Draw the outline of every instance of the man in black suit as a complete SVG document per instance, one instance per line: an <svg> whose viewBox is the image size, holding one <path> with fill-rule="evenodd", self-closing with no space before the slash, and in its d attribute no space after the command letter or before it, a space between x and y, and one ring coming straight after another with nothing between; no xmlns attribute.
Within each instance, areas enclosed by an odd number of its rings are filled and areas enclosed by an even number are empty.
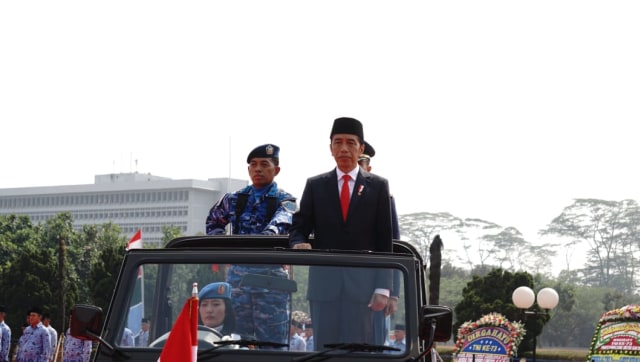
<svg viewBox="0 0 640 362"><path fill-rule="evenodd" d="M330 150L337 164L335 169L308 179L300 203L300 208L294 215L289 234L290 247L297 249L312 249L368 250L382 252L392 252L392 234L389 186L386 179L362 170L357 161L365 149L362 123L355 119L344 117L335 120L330 135ZM309 272L308 296L314 328L316 349L322 349L325 344L342 342L373 343L373 312L383 310L387 304L392 283L390 271L353 268L348 269L328 267L312 267ZM313 232L313 240L308 239Z"/></svg>
<svg viewBox="0 0 640 362"><path fill-rule="evenodd" d="M397 303L399 299L402 274L398 269L393 270L393 285L387 307L382 311L374 312L374 344L379 345L385 344L389 337L389 327L388 323L391 314L395 313L397 309ZM366 141L364 151L358 160L358 164L367 172L371 172L372 168L371 164L371 160L375 155L375 150L371 144ZM390 201L392 221L392 237L396 240L400 239L399 223L393 196L390 196Z"/></svg>

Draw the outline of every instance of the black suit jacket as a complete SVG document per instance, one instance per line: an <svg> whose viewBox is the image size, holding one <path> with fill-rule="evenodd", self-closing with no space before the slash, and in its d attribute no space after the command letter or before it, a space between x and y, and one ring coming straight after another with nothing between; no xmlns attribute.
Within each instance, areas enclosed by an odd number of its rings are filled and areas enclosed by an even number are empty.
<svg viewBox="0 0 640 362"><path fill-rule="evenodd" d="M349 207L346 221L343 221L339 197L337 174L335 170L308 179L300 203L300 208L293 216L293 222L289 232L290 246L300 243L309 242L309 234L314 233L313 249L368 250L386 252L392 252L392 234L390 196L388 181L384 178L359 169Z"/></svg>
<svg viewBox="0 0 640 362"><path fill-rule="evenodd" d="M300 203L300 208L293 216L293 222L289 232L290 245L309 242L309 235L313 233L314 238L311 242L313 249L366 250L385 252L392 252L392 230L389 185L386 179L359 169L350 203L346 221L343 220L339 198L338 182L336 169L308 179ZM333 268L334 270L311 268L309 278L309 299L333 300L342 292L347 299L368 301L375 288L392 289L391 273L384 269L374 273L367 269L357 273L353 268L348 275L341 272L342 268Z"/></svg>

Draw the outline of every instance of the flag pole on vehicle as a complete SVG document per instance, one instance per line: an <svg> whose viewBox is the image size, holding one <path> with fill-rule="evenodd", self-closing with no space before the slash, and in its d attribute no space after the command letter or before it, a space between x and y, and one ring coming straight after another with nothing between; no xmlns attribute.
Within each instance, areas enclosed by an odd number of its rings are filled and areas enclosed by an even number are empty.
<svg viewBox="0 0 640 362"><path fill-rule="evenodd" d="M135 335L141 330L141 321L144 316L144 278L143 267L139 266L134 293L130 306L127 322L127 326ZM134 249L143 249L143 243L140 229L139 228L132 238L128 242L126 246L127 251Z"/></svg>
<svg viewBox="0 0 640 362"><path fill-rule="evenodd" d="M158 362L181 361L196 362L198 345L197 334L198 326L198 292L197 283L193 283L192 294L187 300L173 327L158 359Z"/></svg>

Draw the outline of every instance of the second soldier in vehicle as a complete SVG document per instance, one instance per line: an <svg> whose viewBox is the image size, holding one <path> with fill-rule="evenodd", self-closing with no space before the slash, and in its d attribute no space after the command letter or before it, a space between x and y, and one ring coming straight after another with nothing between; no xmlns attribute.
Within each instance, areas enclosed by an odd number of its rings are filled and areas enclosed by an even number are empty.
<svg viewBox="0 0 640 362"><path fill-rule="evenodd" d="M206 231L208 235L225 234L225 229L229 223L233 234L287 235L292 221L292 216L296 209L296 198L278 187L273 178L280 172L279 159L279 147L272 144L267 144L256 147L247 156L248 171L252 184L238 191L226 194L212 207L206 220ZM228 271L226 280L232 287L231 299L237 322L237 333L243 337L252 337L258 340L288 344L289 320L289 294L286 290L268 289L246 282L245 276L249 274L254 282L262 277L269 278L289 279L288 272L281 266L232 265Z"/></svg>

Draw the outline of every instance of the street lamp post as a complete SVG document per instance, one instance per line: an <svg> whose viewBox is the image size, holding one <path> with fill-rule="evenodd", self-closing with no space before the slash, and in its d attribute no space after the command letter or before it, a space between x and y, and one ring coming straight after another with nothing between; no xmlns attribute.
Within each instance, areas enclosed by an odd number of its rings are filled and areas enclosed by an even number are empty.
<svg viewBox="0 0 640 362"><path fill-rule="evenodd" d="M540 315L544 315L548 314L548 311L555 308L560 300L558 294L553 288L544 288L539 291L536 298L532 289L526 286L522 286L515 289L512 295L512 302L520 309L522 309L525 315L532 315L536 321ZM536 362L536 354L537 336L533 336L533 362ZM536 301L540 308L544 309L544 311L528 310Z"/></svg>

